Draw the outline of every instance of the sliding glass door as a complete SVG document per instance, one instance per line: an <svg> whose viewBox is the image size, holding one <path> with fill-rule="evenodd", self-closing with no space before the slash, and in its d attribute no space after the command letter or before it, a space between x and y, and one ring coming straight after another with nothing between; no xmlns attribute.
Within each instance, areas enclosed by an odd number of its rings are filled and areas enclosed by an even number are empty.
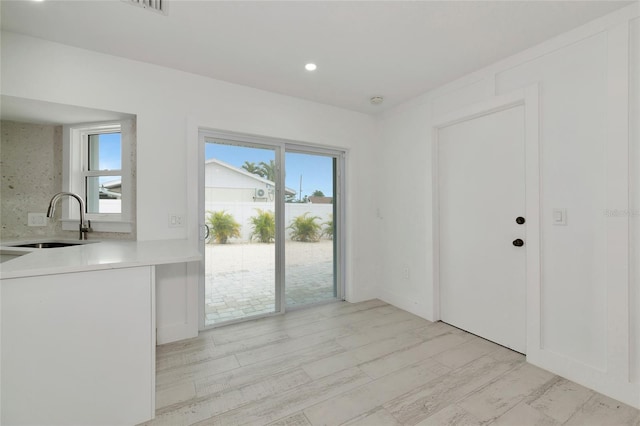
<svg viewBox="0 0 640 426"><path fill-rule="evenodd" d="M203 256L200 279L201 329L258 317L281 313L290 308L342 299L343 275L341 224L343 219L341 171L344 153L264 138L259 138L202 130L200 134L202 159L200 169L200 224L203 230L201 249Z"/></svg>
<svg viewBox="0 0 640 426"><path fill-rule="evenodd" d="M285 258L286 306L291 307L316 303L334 299L339 295L336 276L336 242L335 221L336 213L335 180L337 160L334 156L287 150L285 155L286 173L297 186L297 194L286 197L285 210L286 235L285 242Z"/></svg>
<svg viewBox="0 0 640 426"><path fill-rule="evenodd" d="M204 247L204 281L205 327L259 315L271 314L277 311L276 262L275 240L276 236L275 209L275 173L276 149L267 147L234 145L223 141L205 140L204 180L204 203L203 220L208 232Z"/></svg>

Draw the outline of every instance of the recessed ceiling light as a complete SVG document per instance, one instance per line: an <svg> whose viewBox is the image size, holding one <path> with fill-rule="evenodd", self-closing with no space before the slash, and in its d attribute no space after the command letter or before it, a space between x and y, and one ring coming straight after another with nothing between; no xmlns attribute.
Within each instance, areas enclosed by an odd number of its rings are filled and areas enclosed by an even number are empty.
<svg viewBox="0 0 640 426"><path fill-rule="evenodd" d="M305 69L308 71L315 71L317 68L316 64L312 63L308 63L305 65Z"/></svg>

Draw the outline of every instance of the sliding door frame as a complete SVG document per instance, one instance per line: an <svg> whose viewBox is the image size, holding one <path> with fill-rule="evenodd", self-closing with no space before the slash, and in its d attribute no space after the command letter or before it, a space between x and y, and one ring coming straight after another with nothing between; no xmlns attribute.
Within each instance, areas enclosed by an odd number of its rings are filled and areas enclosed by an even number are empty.
<svg viewBox="0 0 640 426"><path fill-rule="evenodd" d="M328 156L335 159L333 194L334 203L333 204L334 229L333 233L334 263L335 296L336 300L345 300L345 240L344 225L346 218L346 211L344 207L345 182L344 177L346 151L302 144L295 142L291 142L286 144L283 154L290 153L295 153ZM310 305L298 305L300 306L290 307L289 310L304 309ZM325 301L313 304L318 304L327 303ZM285 240L283 234L283 251Z"/></svg>
<svg viewBox="0 0 640 426"><path fill-rule="evenodd" d="M203 256L199 269L198 280L198 330L203 330L259 318L282 314L286 312L285 277L285 198L284 194L285 182L285 152L322 155L335 158L334 183L334 277L336 292L336 300L345 300L345 234L343 229L346 217L344 198L345 188L344 176L346 150L334 149L296 141L216 130L200 127L198 131L198 222L199 248ZM204 259L205 242L203 230L205 225L203 213L205 208L204 176L205 148L207 141L252 148L271 149L275 151L276 166L275 193L276 238L275 257L275 309L273 313L262 314L225 322L219 324L205 325L205 263ZM293 309L300 309L307 306L301 305Z"/></svg>

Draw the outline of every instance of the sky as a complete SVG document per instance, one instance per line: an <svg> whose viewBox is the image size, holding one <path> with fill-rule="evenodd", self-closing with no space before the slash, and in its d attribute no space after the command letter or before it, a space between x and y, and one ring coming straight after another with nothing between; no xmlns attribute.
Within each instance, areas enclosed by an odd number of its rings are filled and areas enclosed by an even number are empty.
<svg viewBox="0 0 640 426"><path fill-rule="evenodd" d="M302 175L302 197L310 195L316 190L322 191L325 196L333 196L333 157L286 152L285 157L285 169L286 175L285 186L296 191L296 198L300 193L300 178ZM269 160L275 160L275 150L226 145L210 143L206 143L205 150L205 159L214 158L236 167L241 168L245 161L253 162L257 165L261 162L269 163Z"/></svg>
<svg viewBox="0 0 640 426"><path fill-rule="evenodd" d="M121 133L109 133L107 134L100 134L99 141L99 170L119 170L122 168L121 159ZM109 176L101 176L98 181L103 184L115 180L119 179L119 177Z"/></svg>

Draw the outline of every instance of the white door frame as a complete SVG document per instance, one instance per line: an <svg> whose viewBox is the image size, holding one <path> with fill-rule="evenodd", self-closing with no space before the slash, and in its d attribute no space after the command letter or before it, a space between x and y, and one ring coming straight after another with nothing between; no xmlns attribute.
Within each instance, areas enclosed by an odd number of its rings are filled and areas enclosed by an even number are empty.
<svg viewBox="0 0 640 426"><path fill-rule="evenodd" d="M518 106L524 106L525 114L525 215L527 222L525 239L526 259L526 340L527 354L541 349L540 308L540 188L539 113L538 86L534 85L508 94L495 97L487 101L472 105L436 118L432 122L432 221L433 245L433 318L437 321L441 319L440 304L440 265L439 176L439 132L442 128Z"/></svg>

